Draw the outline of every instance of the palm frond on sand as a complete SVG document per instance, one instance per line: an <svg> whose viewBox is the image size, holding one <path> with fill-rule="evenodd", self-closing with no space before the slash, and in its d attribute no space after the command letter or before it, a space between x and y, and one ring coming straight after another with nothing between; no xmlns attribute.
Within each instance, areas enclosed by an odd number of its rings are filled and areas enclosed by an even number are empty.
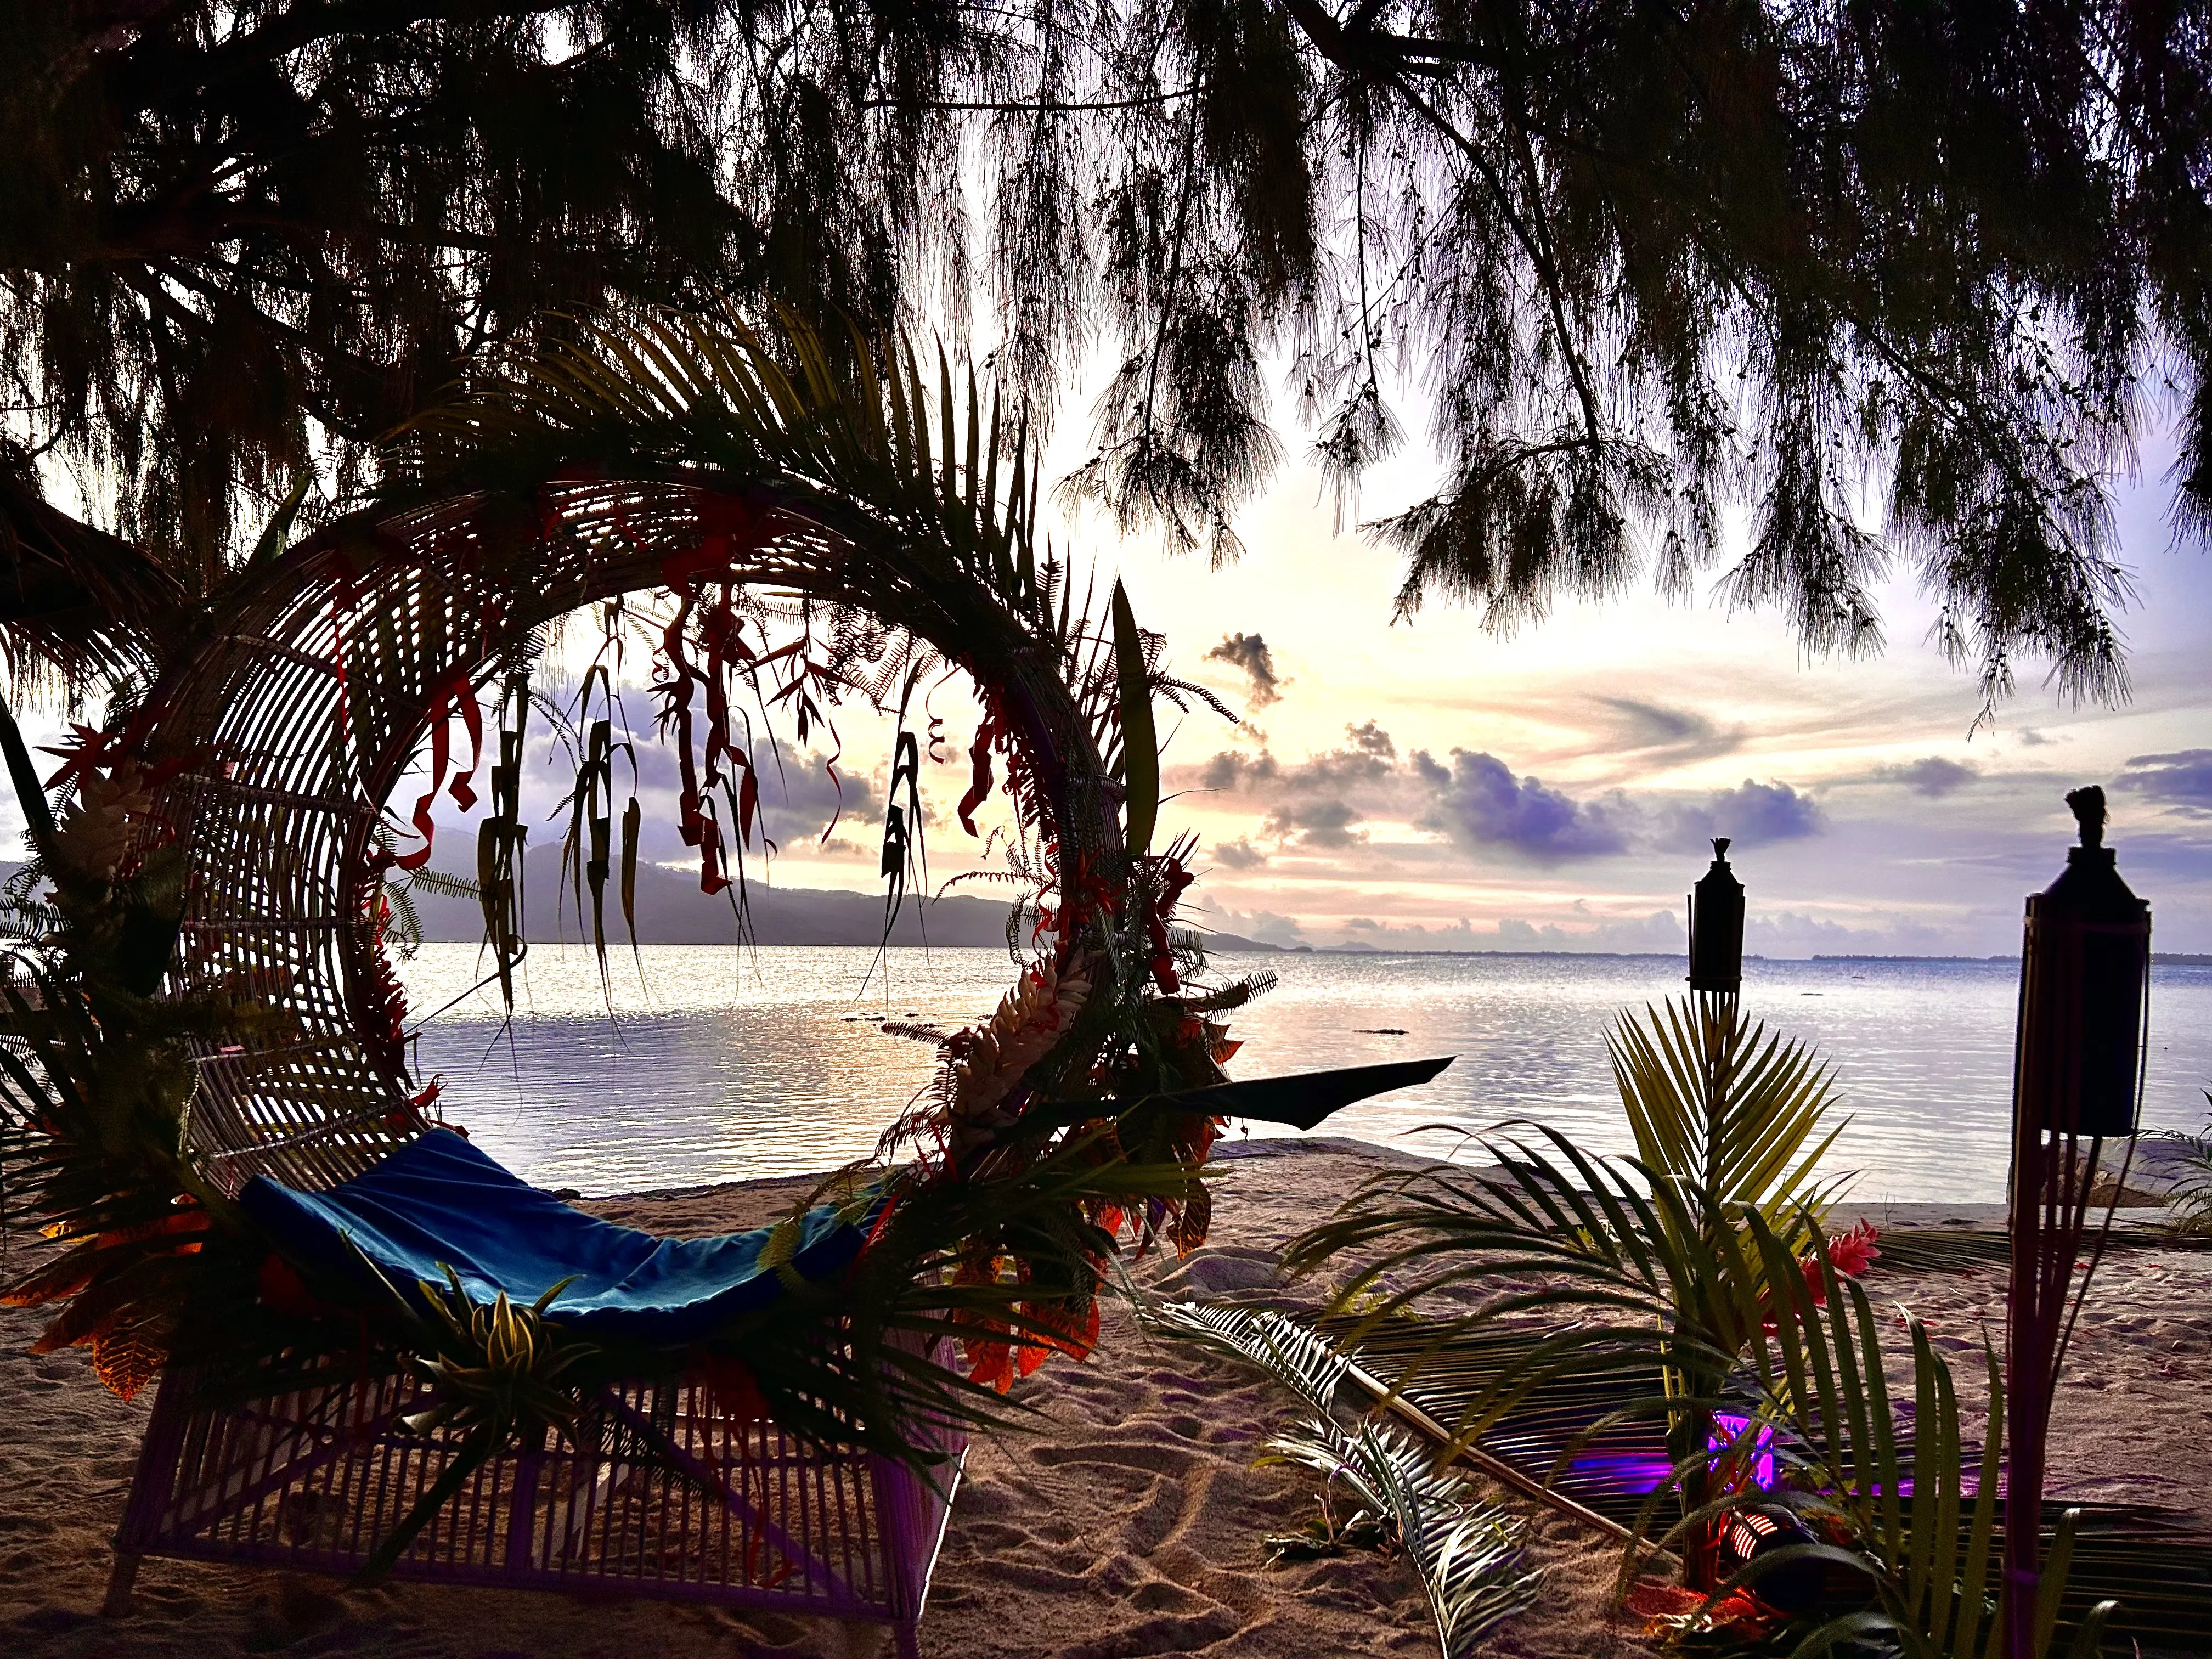
<svg viewBox="0 0 2212 1659"><path fill-rule="evenodd" d="M1478 1498L1470 1480L1440 1464L1436 1452L1371 1416L1346 1425L1335 1413L1335 1399L1350 1370L1349 1363L1313 1330L1273 1310L1170 1304L1152 1306L1146 1316L1158 1328L1256 1366L1298 1398L1314 1414L1267 1442L1265 1460L1299 1465L1322 1474L1331 1494L1349 1498L1353 1512L1334 1529L1357 1534L1366 1521L1384 1547L1404 1553L1429 1601L1444 1659L1466 1659L1491 1629L1533 1602L1543 1574L1523 1567L1521 1522Z"/></svg>

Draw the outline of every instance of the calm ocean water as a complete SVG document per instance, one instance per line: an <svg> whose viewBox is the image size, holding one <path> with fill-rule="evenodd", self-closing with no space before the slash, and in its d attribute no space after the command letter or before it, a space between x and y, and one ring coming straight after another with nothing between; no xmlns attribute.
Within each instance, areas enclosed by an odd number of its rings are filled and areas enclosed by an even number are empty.
<svg viewBox="0 0 2212 1659"><path fill-rule="evenodd" d="M612 1018L590 951L539 945L530 954L515 1019L504 1025L495 996L464 994L479 971L474 946L429 945L404 972L416 1018L460 996L422 1031L420 1068L443 1075L445 1106L489 1151L535 1182L609 1193L818 1170L863 1154L928 1078L933 1048L881 1033L866 1016L933 1020L950 1030L988 1015L1012 975L997 950L896 951L869 975L875 952L851 948L646 947L643 981L625 951L616 955ZM1628 1137L1603 1048L1603 1030L1619 1012L1680 990L1681 961L1644 957L1284 956L1218 957L1221 971L1274 970L1281 987L1234 1019L1241 1078L1423 1055L1456 1054L1456 1063L1434 1083L1340 1112L1322 1131L1442 1152L1443 1139L1411 1133L1440 1121L1480 1130L1511 1118L1548 1123L1595 1152L1627 1151ZM1768 962L1747 963L1746 1004L1777 1028L1814 1042L1833 1065L1850 1123L1834 1156L1862 1199L1996 1200L2002 1196L2017 966L2010 962ZM2212 1078L2212 967L2160 966L2154 971L2146 1127L2199 1127Z"/></svg>

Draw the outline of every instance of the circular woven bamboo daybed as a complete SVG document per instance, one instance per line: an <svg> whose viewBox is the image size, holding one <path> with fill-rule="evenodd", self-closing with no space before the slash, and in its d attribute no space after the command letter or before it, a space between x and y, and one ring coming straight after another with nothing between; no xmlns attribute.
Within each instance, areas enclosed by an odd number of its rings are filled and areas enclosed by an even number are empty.
<svg viewBox="0 0 2212 1659"><path fill-rule="evenodd" d="M933 419L911 358L832 374L817 343L685 323L609 333L549 354L423 424L391 459L394 493L236 577L166 639L163 672L127 714L73 755L74 794L55 822L11 720L0 730L52 889L53 930L1 987L0 1127L27 1152L64 1250L9 1290L16 1301L63 1304L41 1346L90 1344L99 1376L124 1395L162 1382L118 1543L116 1607L143 1553L802 1607L892 1622L908 1655L965 1424L1050 1352L1088 1354L1115 1250L1203 1240L1209 1202L1199 1173L1225 1113L1310 1127L1348 1101L1432 1076L1440 1060L1229 1085L1223 1016L1261 986L1189 982L1203 953L1172 926L1190 847L1152 845L1159 784L1151 702L1193 690L1164 678L1120 592L1095 622L1036 544L1025 453L941 375ZM406 1064L406 1012L384 939L389 877L420 855L392 805L419 751L465 808L482 788L477 876L501 982L520 951L514 883L529 671L559 619L645 592L656 609L659 716L678 749L684 832L717 883L721 836L749 834L753 776L732 708L821 709L844 693L901 715L884 861L896 884L921 809L908 702L926 675L964 673L981 708L961 820L1004 779L1036 926L1012 939L1017 981L990 1020L943 1037L938 1074L869 1164L842 1172L773 1228L683 1241L610 1226L529 1186L428 1119ZM579 811L596 903L607 881L611 738L597 721Z"/></svg>
<svg viewBox="0 0 2212 1659"><path fill-rule="evenodd" d="M1138 1136L1114 1099L1220 1084L1218 1030L1182 996L1166 924L1188 877L1176 854L1152 853L1151 654L1118 597L1109 633L1070 605L1058 569L1033 554L1019 467L998 488L1000 434L969 415L965 467L931 458L917 378L832 377L809 341L789 341L796 376L750 335L672 330L604 338L539 362L423 428L393 463L410 486L247 572L220 593L130 717L71 763L92 787L48 839L82 924L44 987L49 1007L97 1006L92 1042L143 1059L145 1119L161 1136L173 1099L183 1139L112 1172L129 1227L100 1223L44 1297L78 1298L52 1337L94 1342L103 1376L128 1389L169 1361L121 1537L113 1605L124 1605L137 1556L166 1553L544 1585L596 1584L890 1619L908 1653L950 1485L922 1472L957 1455L963 1396L1003 1388L1051 1351L1089 1352L1103 1261L1119 1235L1201 1237L1212 1105L1156 1105ZM456 797L489 796L477 866L501 976L517 952L512 903L528 674L561 618L653 593L659 714L682 757L685 830L715 883L719 837L749 833L734 697L813 708L846 694L900 710L924 674L964 673L983 710L964 821L1002 757L1025 870L1049 896L998 1016L946 1041L937 1085L884 1158L774 1228L695 1243L627 1235L531 1190L427 1120L407 1066L404 1004L386 951L386 890L407 830L392 799L427 746L434 793L465 745ZM402 1182L424 1193L434 1166L477 1183L428 1204L448 1220L497 1200L499 1244L568 1238L598 1259L732 1263L724 1291L675 1304L630 1289L638 1269L609 1269L597 1316L556 1300L576 1273L490 1280L356 1231L392 1222ZM160 915L156 866L183 888L177 946L153 1001L98 953ZM103 825L124 825L137 849L97 868L79 855ZM271 1218L329 1215L319 1257ZM584 850L605 883L608 830L602 801ZM185 1099L164 1084L179 1037L193 1050ZM70 1150L98 1184L111 1179L88 1129ZM65 1031L41 1061L57 1076L78 1063ZM59 1103L27 1119L70 1133Z"/></svg>

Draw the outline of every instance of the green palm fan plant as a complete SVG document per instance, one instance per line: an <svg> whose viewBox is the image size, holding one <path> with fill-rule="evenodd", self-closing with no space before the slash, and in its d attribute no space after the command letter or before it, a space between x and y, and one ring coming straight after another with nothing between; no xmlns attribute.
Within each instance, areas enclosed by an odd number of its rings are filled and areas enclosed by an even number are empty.
<svg viewBox="0 0 2212 1659"><path fill-rule="evenodd" d="M1665 1414L1675 1421L1721 1404L1720 1389L1766 1311L1754 1255L1735 1226L1714 1232L1705 1224L1725 1201L1633 1159L1595 1159L1558 1132L1537 1127L1529 1140L1484 1140L1492 1169L1445 1167L1372 1178L1329 1220L1291 1243L1285 1269L1302 1273L1349 1261L1336 1306L1359 1312L1351 1340L1424 1302L1443 1306L1480 1297L1465 1312L1431 1312L1427 1345L1409 1355L1396 1385L1402 1390L1439 1354L1476 1335L1506 1334L1520 1339L1470 1393L1453 1431L1459 1444L1473 1443L1537 1390L1567 1376L1613 1376L1624 1390L1617 1407L1588 1431L1593 1436L1627 1419Z"/></svg>
<svg viewBox="0 0 2212 1659"><path fill-rule="evenodd" d="M1685 1254L1690 1262L1709 1261L1727 1283L1693 1285L1692 1298L1698 1307L1741 1310L1754 1287L1764 1294L1765 1278L1743 1218L1752 1213L1802 1245L1804 1218L1819 1216L1840 1182L1820 1183L1816 1169L1845 1124L1823 1127L1834 1098L1832 1074L1808 1047L1754 1024L1732 993L1668 999L1638 1019L1625 1013L1607 1034L1607 1051L1641 1164L1686 1185L1705 1249ZM1698 1369L1695 1344L1682 1343L1662 1370L1666 1391L1682 1403L1669 1413L1669 1442L1677 1455L1699 1460L1713 1437L1710 1410L1700 1402L1725 1389L1730 1367L1710 1373ZM1746 1332L1740 1318L1727 1318L1715 1332L1740 1344ZM1694 1504L1702 1478L1693 1476L1688 1489Z"/></svg>
<svg viewBox="0 0 2212 1659"><path fill-rule="evenodd" d="M1614 1079L1641 1162L1715 1194L1726 1203L1753 1205L1777 1231L1792 1228L1808 1200L1817 1215L1838 1183L1820 1187L1816 1170L1849 1121L1826 1123L1836 1098L1832 1070L1807 1045L1770 1032L1743 1012L1734 997L1671 999L1645 1011L1643 1021L1624 1014L1606 1036Z"/></svg>
<svg viewBox="0 0 2212 1659"><path fill-rule="evenodd" d="M1704 1447L1705 1419L1769 1310L1766 1270L1747 1226L1754 1213L1798 1245L1832 1188L1816 1185L1815 1167L1841 1127L1825 1123L1835 1099L1832 1075L1807 1047L1766 1034L1724 999L1667 1004L1641 1024L1626 1016L1607 1036L1616 1079L1638 1151L1633 1159L1595 1159L1554 1130L1531 1125L1528 1137L1480 1140L1494 1168L1383 1174L1367 1182L1334 1218L1293 1242L1286 1261L1300 1272L1349 1259L1340 1306L1360 1305L1364 1328L1426 1298L1507 1285L1467 1312L1435 1319L1431 1353L1481 1329L1528 1327L1527 1345L1472 1395L1455 1432L1471 1442L1545 1382L1599 1365L1626 1378L1662 1376L1662 1393L1628 1397L1593 1433L1628 1414L1666 1411L1684 1455Z"/></svg>

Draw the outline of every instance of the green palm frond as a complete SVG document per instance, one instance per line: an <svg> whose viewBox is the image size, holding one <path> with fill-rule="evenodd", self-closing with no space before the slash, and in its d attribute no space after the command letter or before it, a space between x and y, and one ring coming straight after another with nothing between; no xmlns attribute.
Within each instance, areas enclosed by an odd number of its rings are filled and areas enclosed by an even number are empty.
<svg viewBox="0 0 2212 1659"><path fill-rule="evenodd" d="M1815 1191L1814 1170L1846 1124L1820 1129L1835 1098L1832 1073L1808 1047L1756 1025L1730 999L1668 999L1657 1007L1646 1006L1644 1021L1625 1014L1606 1035L1613 1073L1640 1161L1734 1203L1756 1205L1771 1228L1784 1229L1808 1200L1825 1200L1833 1191Z"/></svg>
<svg viewBox="0 0 2212 1659"><path fill-rule="evenodd" d="M1124 589L1118 580L1112 592L1111 617L1116 656L1123 740L1122 775L1127 796L1127 850L1133 858L1148 852L1157 818L1160 781L1158 747L1152 717L1145 648Z"/></svg>
<svg viewBox="0 0 2212 1659"><path fill-rule="evenodd" d="M641 478L709 468L737 480L750 477L817 521L869 544L877 527L893 527L905 546L979 576L1034 625L1049 628L1061 620L1038 550L1036 529L1041 475L1027 431L1008 427L994 388L988 399L971 370L959 383L940 350L933 400L919 356L908 346L874 348L856 337L836 361L823 338L789 319L768 333L731 313L720 317L664 316L599 326L575 341L553 341L410 428L404 454L419 477L475 471L488 483L522 480L586 459Z"/></svg>
<svg viewBox="0 0 2212 1659"><path fill-rule="evenodd" d="M31 945L45 945L65 923L58 908L39 893L46 878L42 863L33 847L32 858L0 884L0 941Z"/></svg>
<svg viewBox="0 0 2212 1659"><path fill-rule="evenodd" d="M380 1540L357 1574L358 1582L375 1582L392 1568L477 1468L518 1438L534 1438L550 1428L573 1440L580 1415L578 1394L564 1382L599 1350L564 1334L544 1310L571 1280L562 1280L526 1306L517 1305L501 1291L489 1304L474 1301L451 1266L445 1267L446 1285L418 1281L413 1298L398 1294L366 1255L356 1251L356 1262L388 1291L386 1313L413 1333L411 1370L432 1390L429 1405L399 1419L410 1433L459 1435L459 1442L436 1480ZM264 1388L279 1381L281 1371L264 1382Z"/></svg>
<svg viewBox="0 0 2212 1659"><path fill-rule="evenodd" d="M2181 1152L2177 1161L2185 1172L2167 1195L2168 1214L2160 1229L2170 1237L2179 1238L2198 1237L2212 1232L2212 1124L2197 1135L2178 1135L2174 1139ZM2206 1091L2207 1106L2212 1108L2212 1091Z"/></svg>
<svg viewBox="0 0 2212 1659"><path fill-rule="evenodd" d="M1301 1273L1348 1259L1352 1268L1337 1292L1339 1308L1359 1307L1363 1331L1437 1296L1506 1285L1466 1312L1433 1316L1431 1344L1409 1358L1405 1380L1449 1345L1484 1330L1541 1319L1547 1327L1471 1395L1454 1434L1468 1444L1548 1382L1598 1367L1627 1378L1658 1371L1671 1379L1663 1395L1626 1397L1601 1424L1714 1403L1713 1382L1728 1376L1764 1313L1762 1265L1740 1227L1708 1230L1700 1222L1720 1201L1633 1159L1595 1159L1556 1131L1537 1128L1550 1152L1516 1140L1483 1143L1497 1168L1480 1172L1451 1167L1372 1176L1333 1218L1291 1242L1285 1270Z"/></svg>

